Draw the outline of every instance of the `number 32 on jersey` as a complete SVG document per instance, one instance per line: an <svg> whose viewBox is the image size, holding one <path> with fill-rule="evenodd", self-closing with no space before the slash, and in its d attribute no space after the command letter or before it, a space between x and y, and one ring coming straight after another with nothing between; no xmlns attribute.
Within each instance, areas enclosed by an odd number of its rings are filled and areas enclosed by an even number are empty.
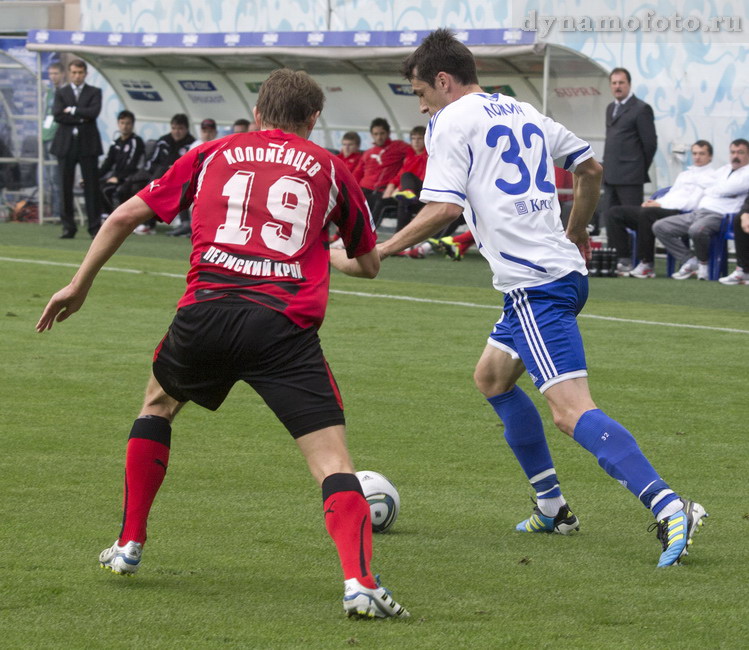
<svg viewBox="0 0 749 650"><path fill-rule="evenodd" d="M306 240L313 203L313 196L307 181L289 176L283 176L274 182L268 189L266 207L273 220L264 222L260 230L260 237L267 248L292 256L302 248ZM222 195L228 197L227 209L225 222L218 227L215 237L215 242L245 246L252 238L254 228L248 225L248 214L255 173L250 171L238 171L224 185ZM284 229L285 224L291 228Z"/></svg>
<svg viewBox="0 0 749 650"><path fill-rule="evenodd" d="M504 162L516 166L521 177L519 181L511 183L501 178L496 179L495 183L498 188L508 194L513 195L525 194L530 188L531 182L531 174L521 154L520 144L514 132L509 126L501 124L492 127L488 132L486 138L487 145L493 148L497 147L499 139L503 136L507 136L507 148L501 153L501 157ZM535 135L540 140L541 148L540 160L534 176L535 187L542 192L552 195L555 191L555 185L547 180L547 150L543 131L534 123L525 123L522 128L521 133L523 144L529 151L532 146L532 140Z"/></svg>

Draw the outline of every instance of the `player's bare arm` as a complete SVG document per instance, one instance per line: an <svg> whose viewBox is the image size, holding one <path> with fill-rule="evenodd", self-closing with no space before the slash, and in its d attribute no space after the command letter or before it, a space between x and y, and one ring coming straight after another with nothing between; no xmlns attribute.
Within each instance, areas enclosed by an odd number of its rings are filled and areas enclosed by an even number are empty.
<svg viewBox="0 0 749 650"><path fill-rule="evenodd" d="M359 277L372 279L376 277L379 271L380 265L380 258L376 248L363 255L349 259L344 249L330 249L330 260L332 265L338 270L348 275L355 277Z"/></svg>
<svg viewBox="0 0 749 650"><path fill-rule="evenodd" d="M587 226L591 219L599 200L602 174L602 167L595 159L589 158L579 164L575 170L573 178L573 204L566 232L567 238L578 246L581 254L586 261L591 258L589 236L587 230Z"/></svg>
<svg viewBox="0 0 749 650"><path fill-rule="evenodd" d="M94 239L80 267L68 285L53 295L43 312L36 326L36 331L41 332L51 329L55 321L62 322L80 309L84 302L96 276L101 269L138 225L155 216L153 212L141 198L134 196L115 210L105 222Z"/></svg>
<svg viewBox="0 0 749 650"><path fill-rule="evenodd" d="M461 215L463 211L463 207L453 203L431 202L424 206L408 226L395 234L388 240L378 245L377 249L382 259L423 241L441 230Z"/></svg>

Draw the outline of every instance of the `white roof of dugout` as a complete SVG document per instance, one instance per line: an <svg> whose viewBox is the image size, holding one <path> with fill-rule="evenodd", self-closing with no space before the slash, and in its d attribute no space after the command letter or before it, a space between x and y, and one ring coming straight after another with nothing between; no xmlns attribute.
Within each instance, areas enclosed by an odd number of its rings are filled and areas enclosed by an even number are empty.
<svg viewBox="0 0 749 650"><path fill-rule="evenodd" d="M427 118L419 113L409 85L400 75L400 62L419 44L429 31L381 32L284 32L191 34L76 32L39 30L28 33L27 49L71 53L89 62L107 79L126 107L142 120L168 122L173 113L184 112L196 123L211 116L221 125L231 125L236 118L247 116L256 101L260 84L270 71L282 67L306 70L319 81L326 93L326 106L318 125L318 142L336 148L344 131L354 130L366 133L372 118L381 116L389 119L394 133L404 137L415 124L425 124ZM481 83L487 90L516 96L552 116L592 143L599 152L603 138L603 109L608 102L607 73L599 65L575 51L535 41L535 33L500 29L459 31L456 35L475 53Z"/></svg>

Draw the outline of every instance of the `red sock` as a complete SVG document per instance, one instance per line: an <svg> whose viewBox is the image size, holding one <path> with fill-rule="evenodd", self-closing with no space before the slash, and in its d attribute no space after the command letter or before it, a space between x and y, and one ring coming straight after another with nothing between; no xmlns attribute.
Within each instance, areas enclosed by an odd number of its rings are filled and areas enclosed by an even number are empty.
<svg viewBox="0 0 749 650"><path fill-rule="evenodd" d="M372 555L372 525L369 505L364 497L358 480L354 474L334 474L327 477L323 483L323 491L326 528L337 548L345 579L356 578L363 586L374 589L377 585L371 573L370 566Z"/></svg>
<svg viewBox="0 0 749 650"><path fill-rule="evenodd" d="M169 460L171 427L165 418L152 416L138 418L134 423L127 446L124 496L123 503L123 523L118 543L121 545L129 541L135 541L142 544L146 539L147 520L152 504L165 476Z"/></svg>
<svg viewBox="0 0 749 650"><path fill-rule="evenodd" d="M469 229L467 231L459 235L453 237L453 241L459 245L460 249L461 255L471 247L475 242L473 234Z"/></svg>

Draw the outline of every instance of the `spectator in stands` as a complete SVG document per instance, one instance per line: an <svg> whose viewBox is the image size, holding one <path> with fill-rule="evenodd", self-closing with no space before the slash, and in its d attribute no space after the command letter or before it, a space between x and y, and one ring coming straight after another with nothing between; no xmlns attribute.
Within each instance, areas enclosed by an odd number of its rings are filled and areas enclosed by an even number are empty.
<svg viewBox="0 0 749 650"><path fill-rule="evenodd" d="M694 164L679 174L668 192L656 200L649 199L643 202L641 206L618 206L611 208L606 214L608 244L615 248L618 255L617 274L643 279L654 277L655 237L653 233L653 224L660 219L696 210L703 194L712 181L715 170L712 165L713 151L712 145L708 141L699 140L691 146L692 160ZM627 228L637 231L637 257L639 261L636 267L632 270L631 261L631 242Z"/></svg>
<svg viewBox="0 0 749 650"><path fill-rule="evenodd" d="M75 220L73 191L76 166L80 166L84 187L84 193L89 233L93 238L99 230L100 224L98 157L104 152L96 122L101 109L102 97L101 89L85 83L88 65L81 59L73 59L68 66L70 83L56 90L53 107L54 120L59 124L49 152L58 157L62 194L62 210L61 217L63 229L60 239L73 239L77 230Z"/></svg>
<svg viewBox="0 0 749 650"><path fill-rule="evenodd" d="M361 182L363 171L363 167L362 160L363 154L360 149L361 143L361 139L358 133L354 131L348 131L342 136L341 145L341 150L337 157L342 160L357 181Z"/></svg>
<svg viewBox="0 0 749 650"><path fill-rule="evenodd" d="M614 99L606 108L606 137L604 146L603 167L604 168L602 205L603 213L614 206L625 205L640 206L643 201L644 183L649 182L648 170L651 164L657 148L657 138L652 107L635 96L631 88L631 74L624 68L614 68L609 75L610 90Z"/></svg>
<svg viewBox="0 0 749 650"><path fill-rule="evenodd" d="M107 214L113 211L119 204L124 202L132 196L131 185L127 182L139 169L143 162L145 148L143 140L134 133L135 115L127 110L122 110L117 117L118 128L120 135L109 148L107 156L100 169L100 184L103 202L102 207Z"/></svg>
<svg viewBox="0 0 749 650"><path fill-rule="evenodd" d="M370 134L374 145L363 153L362 160L363 171L360 183L372 213L376 212L375 206L389 182L401 167L406 157L414 152L410 146L403 141L390 139L390 124L383 118L375 118L370 124Z"/></svg>
<svg viewBox="0 0 749 650"><path fill-rule="evenodd" d="M718 169L715 173L711 186L706 189L695 210L684 214L680 214L660 219L653 224L653 233L682 267L671 277L680 281L696 276L698 280L709 280L708 263L710 238L718 232L725 214L735 212L740 209L749 190L749 142L744 139L736 139L730 145L730 163ZM686 234L692 239L694 249L692 251L682 240Z"/></svg>
<svg viewBox="0 0 749 650"><path fill-rule="evenodd" d="M45 104L45 115L42 127L42 137L44 148L45 160L52 160L50 151L55 134L59 126L54 119L53 107L56 91L64 85L64 69L62 64L58 62L52 62L47 68L49 83L46 93ZM50 166L45 166L45 173L44 177L50 190L51 204L51 214L53 219L61 219L61 192L60 171L58 165Z"/></svg>
<svg viewBox="0 0 749 650"><path fill-rule="evenodd" d="M158 139L151 158L146 162L145 169L148 179L134 191L139 191L152 180L159 178L173 165L176 160L187 152L196 139L189 133L189 121L187 115L179 113L174 115L170 122L170 132ZM137 234L155 234L156 219L152 219L133 230Z"/></svg>
<svg viewBox="0 0 749 650"><path fill-rule="evenodd" d="M195 148L201 144L207 142L214 140L218 137L217 126L215 119L207 118L200 123L200 129L199 138L194 141L190 148L191 149Z"/></svg>
<svg viewBox="0 0 749 650"><path fill-rule="evenodd" d="M238 133L249 132L250 128L250 124L251 124L249 120L244 118L239 118L233 123L232 130L234 134Z"/></svg>
<svg viewBox="0 0 749 650"><path fill-rule="evenodd" d="M733 223L737 263L736 269L729 275L719 279L720 283L727 285L749 284L749 195L738 213L734 218Z"/></svg>

